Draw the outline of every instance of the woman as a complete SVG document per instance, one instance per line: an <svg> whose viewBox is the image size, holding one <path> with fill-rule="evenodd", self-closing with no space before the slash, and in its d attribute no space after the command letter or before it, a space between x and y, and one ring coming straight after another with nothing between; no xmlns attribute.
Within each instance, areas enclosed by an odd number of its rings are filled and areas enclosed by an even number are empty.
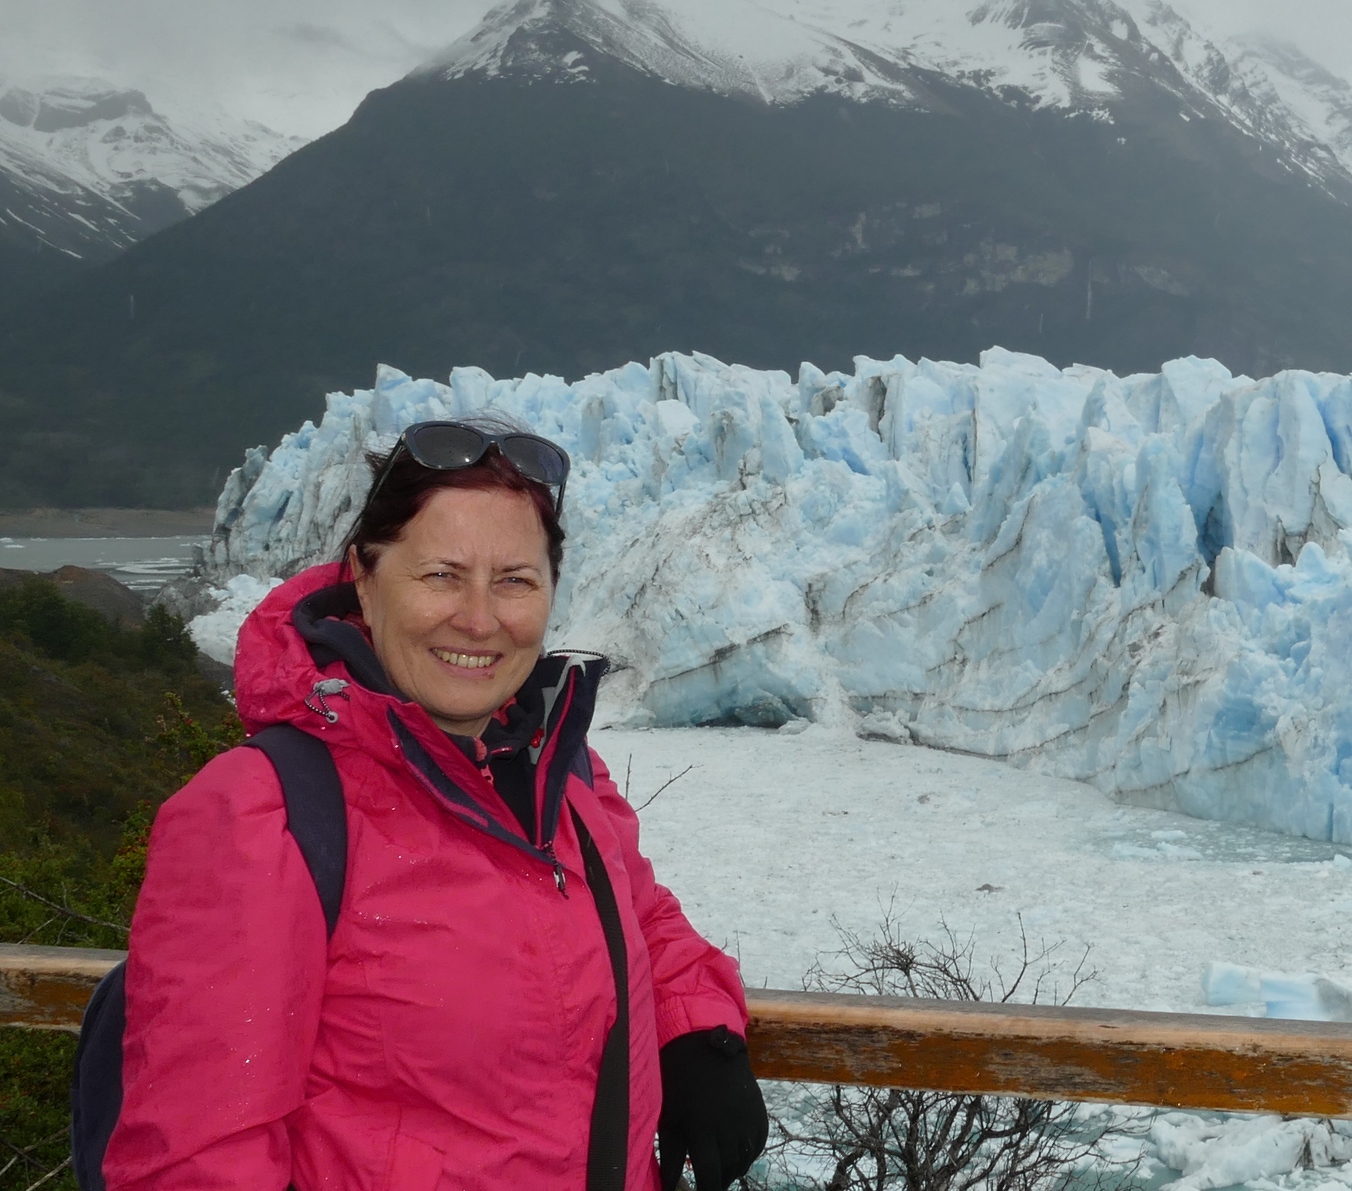
<svg viewBox="0 0 1352 1191"><path fill-rule="evenodd" d="M242 747L215 759L158 813L130 938L122 1112L103 1163L108 1187L489 1191L543 1187L589 1191L675 1187L689 1155L698 1191L720 1191L745 1171L766 1142L766 1114L744 1050L746 1011L735 963L696 934L637 848L638 820L585 740L603 660L541 653L562 557L561 507L568 457L556 445L498 423L414 425L382 461L341 563L312 568L275 590L241 628L236 665L238 708L248 730L288 722L327 742L343 782L349 839L345 894L331 939L305 863L288 831L278 778L259 751Z"/></svg>

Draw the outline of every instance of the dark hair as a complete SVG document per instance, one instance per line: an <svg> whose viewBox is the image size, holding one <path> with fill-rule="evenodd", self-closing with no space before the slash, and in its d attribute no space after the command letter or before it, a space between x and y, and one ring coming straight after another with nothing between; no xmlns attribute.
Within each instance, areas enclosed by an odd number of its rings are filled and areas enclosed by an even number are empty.
<svg viewBox="0 0 1352 1191"><path fill-rule="evenodd" d="M441 470L424 467L404 451L392 465L374 499L369 499L342 544L340 561L346 563L353 547L363 568L373 570L379 558L378 548L400 540L407 524L418 515L436 492L444 489L497 490L525 494L533 503L545 533L552 581L557 586L561 567L565 537L549 486L522 475L493 445L479 461L465 469ZM458 419L483 430L500 433L522 432L524 428L500 414ZM374 482L400 445L387 452L367 452L366 459Z"/></svg>

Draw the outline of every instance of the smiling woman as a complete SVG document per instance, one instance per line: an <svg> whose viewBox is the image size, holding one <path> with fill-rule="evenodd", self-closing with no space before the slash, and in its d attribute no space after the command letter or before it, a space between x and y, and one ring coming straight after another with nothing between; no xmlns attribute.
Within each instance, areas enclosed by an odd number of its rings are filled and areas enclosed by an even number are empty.
<svg viewBox="0 0 1352 1191"><path fill-rule="evenodd" d="M372 459L373 487L339 562L311 569L272 592L241 629L236 668L238 710L250 733L284 722L324 741L343 783L348 845L343 899L331 937L269 760L251 747L223 754L163 806L154 828L129 946L122 1110L103 1161L108 1187L137 1189L238 1185L366 1191L545 1187L590 1191L674 1189L689 1158L699 1191L721 1191L747 1170L765 1143L769 1122L745 1052L746 1007L735 962L697 935L638 848L638 820L585 740L604 659L542 652L565 537L558 520L569 462L562 449L516 426L428 422L408 429L390 454Z"/></svg>

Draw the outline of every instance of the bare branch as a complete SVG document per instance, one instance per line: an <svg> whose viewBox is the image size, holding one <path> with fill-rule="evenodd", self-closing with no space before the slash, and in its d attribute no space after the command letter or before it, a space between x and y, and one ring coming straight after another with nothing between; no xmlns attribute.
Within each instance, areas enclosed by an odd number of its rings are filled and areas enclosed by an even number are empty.
<svg viewBox="0 0 1352 1191"><path fill-rule="evenodd" d="M19 943L28 943L33 937L38 935L49 926L58 921L58 916L53 916L25 934L19 941Z"/></svg>
<svg viewBox="0 0 1352 1191"><path fill-rule="evenodd" d="M45 1183L55 1177L68 1167L72 1163L72 1159L69 1155L56 1167L49 1171L35 1182L29 1185L24 1191L34 1191Z"/></svg>
<svg viewBox="0 0 1352 1191"><path fill-rule="evenodd" d="M644 809L653 803L660 794L695 768L695 764L690 764L681 772L670 778L657 789L652 796L639 806L635 808L636 812Z"/></svg>
<svg viewBox="0 0 1352 1191"><path fill-rule="evenodd" d="M11 887L22 895L59 912L69 918L89 924L109 928L124 934L129 934L129 927L88 916L72 909L67 905L59 904L39 894L25 886L0 875L0 882Z"/></svg>
<svg viewBox="0 0 1352 1191"><path fill-rule="evenodd" d="M15 1154L0 1169L0 1176L3 1176L19 1162L24 1159L29 1165L34 1165L33 1160L29 1157L33 1152L69 1136L69 1126L64 1126L47 1137L22 1148L13 1145L8 1139L0 1138L3 1143Z"/></svg>
<svg viewBox="0 0 1352 1191"><path fill-rule="evenodd" d="M804 1089L794 1098L794 1126L772 1116L775 1138L766 1151L766 1164L782 1178L747 1177L745 1187L758 1191L785 1184L822 1191L1066 1191L1072 1180L1083 1191L1123 1191L1139 1164L1113 1159L1104 1147L1107 1140L1135 1134L1113 1113L1084 1118L1074 1104L982 1095L957 1095L907 1090L836 1086L824 1091ZM1055 978L1065 970L1059 958L1062 942L1033 944L1021 919L1010 978L1001 977L998 959L989 960L990 979L977 973L975 935L960 936L945 922L936 941L907 937L893 897L873 935L867 938L835 922L840 949L819 955L804 979L804 987L870 994L924 996L973 1001L1029 996L1065 1002L1094 977L1086 949L1069 975L1069 990L1063 999ZM823 1173L815 1178L805 1177L803 1162Z"/></svg>

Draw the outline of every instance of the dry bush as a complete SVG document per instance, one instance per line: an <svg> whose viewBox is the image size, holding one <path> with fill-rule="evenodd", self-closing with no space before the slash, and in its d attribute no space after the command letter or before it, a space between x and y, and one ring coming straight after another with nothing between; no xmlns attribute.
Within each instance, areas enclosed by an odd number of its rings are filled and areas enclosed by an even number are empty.
<svg viewBox="0 0 1352 1191"><path fill-rule="evenodd" d="M746 1191L794 1188L817 1191L1061 1191L1070 1184L1099 1191L1127 1186L1138 1164L1110 1158L1111 1144L1136 1131L1128 1118L1109 1112L1085 1112L1073 1104L989 1095L965 1095L887 1088L799 1085L782 1098L792 1109L774 1115L766 1171L742 1181ZM938 942L908 940L890 907L876 935L868 939L837 927L843 946L816 964L803 983L809 990L956 1000L1066 1004L1096 973L1087 967L1088 950L1073 963L1062 961L1060 944L1032 946L1020 919L1020 946L1007 979L996 960L988 965L990 977L977 973L974 939L960 940L946 925Z"/></svg>

